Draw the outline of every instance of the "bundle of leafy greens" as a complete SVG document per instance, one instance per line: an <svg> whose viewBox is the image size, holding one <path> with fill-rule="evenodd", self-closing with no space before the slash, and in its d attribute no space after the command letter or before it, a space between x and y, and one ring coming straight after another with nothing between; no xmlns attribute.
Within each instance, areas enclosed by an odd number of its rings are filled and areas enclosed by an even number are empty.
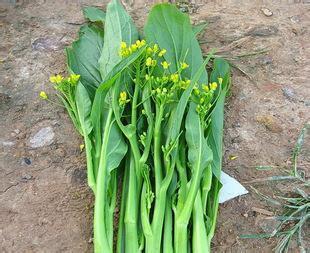
<svg viewBox="0 0 310 253"><path fill-rule="evenodd" d="M138 31L133 22L118 0L112 0L107 7L106 13L98 9L91 7L84 9L84 15L90 21L80 29L79 39L66 49L68 65L70 75L67 79L59 75L51 77L58 95L65 106L74 125L84 139L87 164L88 183L95 195L94 218L94 249L96 253L124 252L129 253L146 252L183 253L188 252L203 253L210 252L211 240L214 234L217 218L221 168L224 100L230 84L230 67L224 60L217 58L211 63L212 53L204 60L196 36L201 31L201 27L192 27L188 16L179 11L175 6L166 3L155 5L150 12L142 36ZM118 194L121 195L120 208L118 223L114 222ZM208 62L212 72L207 73L206 66Z"/></svg>

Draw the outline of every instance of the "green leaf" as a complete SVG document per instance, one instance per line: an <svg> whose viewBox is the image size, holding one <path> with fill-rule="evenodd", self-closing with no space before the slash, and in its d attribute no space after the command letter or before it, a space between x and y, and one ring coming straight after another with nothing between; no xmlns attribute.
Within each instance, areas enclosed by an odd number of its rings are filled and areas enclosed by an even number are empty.
<svg viewBox="0 0 310 253"><path fill-rule="evenodd" d="M217 58L214 62L214 69L211 75L211 81L218 81L219 77L223 78L223 81L220 94L217 102L211 116L211 121L209 129L208 138L208 142L213 152L212 170L215 176L220 180L220 176L222 165L222 150L223 132L224 110L224 105L227 89L229 85L229 78L230 72L229 66L227 62L221 59Z"/></svg>
<svg viewBox="0 0 310 253"><path fill-rule="evenodd" d="M100 85L96 91L96 92L92 108L91 117L93 124L99 132L103 129L100 126L102 119L103 108L108 108L109 106L109 101L106 101L106 97L110 87L115 83L118 77L120 77L121 73L128 67L144 52L145 48L146 47L142 47L134 53L120 61L108 74L105 79Z"/></svg>
<svg viewBox="0 0 310 253"><path fill-rule="evenodd" d="M171 63L170 68L170 72L175 72L178 68L180 59L184 59L186 55L186 51L190 48L191 38L192 33L191 28L189 17L181 12L173 5L165 3L166 4L159 4L154 6L149 14L147 22L144 30L146 35L147 41L156 43L162 48L164 48L168 51L165 55L165 59Z"/></svg>
<svg viewBox="0 0 310 253"><path fill-rule="evenodd" d="M101 56L99 61L100 67L100 72L104 80L108 73L112 70L115 65L121 61L121 58L119 54L120 46L122 41L126 42L127 44L131 44L138 39L138 32L131 18L125 10L118 0L112 0L107 7L105 27L105 32L104 45Z"/></svg>
<svg viewBox="0 0 310 253"><path fill-rule="evenodd" d="M191 177L188 193L183 207L179 207L180 214L177 214L177 223L188 224L192 210L201 182L203 172L211 162L213 158L212 150L209 147L206 139L204 136L204 130L201 123L198 113L196 111L196 104L191 103L189 109L186 119L185 124L185 130L186 128L185 136L188 148L188 158L189 166L191 170Z"/></svg>
<svg viewBox="0 0 310 253"><path fill-rule="evenodd" d="M98 61L103 47L103 42L104 34L101 28L95 25L91 24L83 26L80 30L80 36L78 40L72 43L72 46L66 48L67 59L67 63L69 68L72 72L81 76L81 82L87 90L92 101L96 89L102 81L101 75L100 74Z"/></svg>
<svg viewBox="0 0 310 253"><path fill-rule="evenodd" d="M92 124L90 119L91 107L92 104L87 91L85 87L79 82L77 86L76 95L76 103L78 114L79 120L84 138L85 147L86 151L87 167L87 171L88 183L91 188L94 192L95 194L96 190L95 188L96 180L96 173L94 170L92 155L92 152L93 148L91 140L89 136L92 130Z"/></svg>
<svg viewBox="0 0 310 253"><path fill-rule="evenodd" d="M186 107L191 94L195 84L199 79L203 73L204 73L206 64L208 63L211 57L211 55L209 55L201 65L197 72L195 74L192 80L191 84L183 93L177 105L177 106L176 110L174 114L171 118L169 131L166 144L167 143L168 145L171 141L175 141L178 136L180 132L181 125Z"/></svg>
<svg viewBox="0 0 310 253"><path fill-rule="evenodd" d="M171 64L169 68L170 72L174 72L178 70L179 63L184 61L189 64L189 68L182 72L182 76L192 79L195 74L203 63L203 59L200 47L191 26L189 16L181 12L173 5L166 3L162 4L159 4L153 7L148 17L148 19L144 29L147 41L157 43L159 47L167 50L167 52L164 56L165 60ZM200 83L201 82L207 83L208 82L206 69L199 78Z"/></svg>
<svg viewBox="0 0 310 253"><path fill-rule="evenodd" d="M98 8L90 6L83 9L83 13L84 17L92 22L100 22L104 23L105 21L106 16L105 12L104 12Z"/></svg>
<svg viewBox="0 0 310 253"><path fill-rule="evenodd" d="M204 136L204 130L202 127L199 116L195 109L197 104L191 103L189 109L186 119L185 125L186 131L186 140L188 147L188 160L190 164L192 170L197 169L203 170L207 167L208 163L212 161L212 152L208 145L207 141Z"/></svg>
<svg viewBox="0 0 310 253"><path fill-rule="evenodd" d="M107 142L107 147L103 147L107 150L107 164L106 168L108 173L111 173L112 170L118 167L120 163L124 157L127 151L127 145L119 128L116 122L117 121L114 121L111 126L108 143Z"/></svg>
<svg viewBox="0 0 310 253"><path fill-rule="evenodd" d="M220 77L224 79L223 80L222 89L226 89L229 88L230 80L230 67L227 61L221 58L216 58L214 61L213 66L213 70L211 74L211 82L218 82L218 78Z"/></svg>
<svg viewBox="0 0 310 253"><path fill-rule="evenodd" d="M110 88L114 83L119 76L120 78L121 73L133 63L137 58L141 56L141 55L144 51L146 47L147 46L144 46L129 56L123 59L115 65L112 69L106 76L104 80L100 85L97 91L97 92L101 92L102 90L106 90Z"/></svg>
<svg viewBox="0 0 310 253"><path fill-rule="evenodd" d="M85 87L79 82L77 86L76 95L76 102L79 119L80 124L84 135L89 135L92 130L92 124L90 118L90 116L92 104L87 91Z"/></svg>

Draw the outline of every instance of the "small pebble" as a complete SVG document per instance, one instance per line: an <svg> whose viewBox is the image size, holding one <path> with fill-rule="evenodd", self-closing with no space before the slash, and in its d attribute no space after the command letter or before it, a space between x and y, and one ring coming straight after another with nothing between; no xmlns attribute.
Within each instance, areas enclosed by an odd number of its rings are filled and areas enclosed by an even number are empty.
<svg viewBox="0 0 310 253"><path fill-rule="evenodd" d="M22 161L22 164L31 165L32 162L31 159L24 157Z"/></svg>
<svg viewBox="0 0 310 253"><path fill-rule="evenodd" d="M21 131L19 129L15 129L14 132L15 134L19 134Z"/></svg>
<svg viewBox="0 0 310 253"><path fill-rule="evenodd" d="M261 10L265 16L269 17L273 15L273 13L270 9L266 8L261 8Z"/></svg>
<svg viewBox="0 0 310 253"><path fill-rule="evenodd" d="M33 178L31 175L27 174L25 175L23 175L21 179L27 181Z"/></svg>
<svg viewBox="0 0 310 253"><path fill-rule="evenodd" d="M3 141L0 143L4 146L13 146L15 143L11 141Z"/></svg>
<svg viewBox="0 0 310 253"><path fill-rule="evenodd" d="M43 127L32 137L29 139L30 147L35 148L41 147L49 145L53 143L55 134L52 128L53 127Z"/></svg>
<svg viewBox="0 0 310 253"><path fill-rule="evenodd" d="M254 27L247 32L246 35L250 36L259 37L265 37L277 35L278 31L279 31L277 27L273 25L268 25L266 26L262 25L258 25Z"/></svg>
<svg viewBox="0 0 310 253"><path fill-rule="evenodd" d="M290 19L292 23L299 23L300 21L300 16L298 15L294 15L296 16L291 16Z"/></svg>
<svg viewBox="0 0 310 253"><path fill-rule="evenodd" d="M282 90L283 94L287 99L291 100L295 100L295 96L294 92L291 88L287 87L283 87Z"/></svg>

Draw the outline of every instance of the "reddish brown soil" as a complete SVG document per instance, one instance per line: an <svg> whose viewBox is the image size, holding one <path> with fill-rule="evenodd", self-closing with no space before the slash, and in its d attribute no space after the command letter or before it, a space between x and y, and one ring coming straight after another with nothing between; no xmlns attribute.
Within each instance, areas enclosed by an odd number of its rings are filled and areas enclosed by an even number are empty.
<svg viewBox="0 0 310 253"><path fill-rule="evenodd" d="M0 252L91 252L93 197L86 184L84 153L80 153L79 146L82 142L62 107L38 99L38 93L42 90L53 93L47 78L54 73L66 73L64 47L74 40L79 27L83 22L81 7L86 5L105 6L100 0L66 1L18 1L16 5L2 2L0 9L0 116ZM200 36L205 52L212 47L229 57L268 48L268 53L238 59L233 62L247 73L248 77L234 68L232 90L226 106L225 131L225 153L224 170L244 184L250 190L249 194L221 205L216 236L213 241L213 252L271 252L276 240L246 240L238 238L242 234L267 232L274 225L267 219L268 215L253 210L260 208L277 214L281 211L269 205L253 192L250 185L271 196L284 195L293 184L280 184L264 182L257 184L246 182L267 176L285 174L290 167L289 160L298 135L305 123L309 121L310 92L309 81L309 49L310 5L301 1L284 1L262 5L257 1L242 3L238 1L208 1L189 7L193 22L209 21L209 25L205 33ZM43 127L50 127L54 135L49 144L38 148L31 148L30 139ZM139 1L132 5L125 5L140 27L143 23L151 4ZM307 173L309 169L309 143L307 140L303 155L299 161L299 169ZM260 165L271 165L274 169L260 172L254 168ZM268 18L261 10L264 6L274 13ZM293 245L292 252L298 252L298 247ZM234 161L228 158L236 155Z"/></svg>

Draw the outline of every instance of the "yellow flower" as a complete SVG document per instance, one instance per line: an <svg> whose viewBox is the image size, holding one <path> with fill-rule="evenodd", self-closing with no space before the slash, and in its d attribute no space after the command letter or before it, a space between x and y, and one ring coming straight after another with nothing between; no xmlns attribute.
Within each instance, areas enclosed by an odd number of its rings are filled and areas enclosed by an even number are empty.
<svg viewBox="0 0 310 253"><path fill-rule="evenodd" d="M80 77L80 75L72 74L71 74L68 80L69 80L70 83L75 84L77 83Z"/></svg>
<svg viewBox="0 0 310 253"><path fill-rule="evenodd" d="M130 50L127 48L122 50L121 49L120 54L122 57L126 57L130 55Z"/></svg>
<svg viewBox="0 0 310 253"><path fill-rule="evenodd" d="M171 81L175 83L178 82L179 78L179 75L177 74L171 74L170 79Z"/></svg>
<svg viewBox="0 0 310 253"><path fill-rule="evenodd" d="M187 89L187 88L190 84L191 80L187 80L185 81L181 81L180 83L180 87L183 89Z"/></svg>
<svg viewBox="0 0 310 253"><path fill-rule="evenodd" d="M212 90L216 90L217 87L217 83L216 82L212 82L210 85L210 89Z"/></svg>
<svg viewBox="0 0 310 253"><path fill-rule="evenodd" d="M187 63L183 62L181 64L181 69L183 70L189 67L189 65Z"/></svg>
<svg viewBox="0 0 310 253"><path fill-rule="evenodd" d="M168 69L168 68L170 65L171 64L165 61L164 61L160 63L162 64L160 65L162 65L164 69Z"/></svg>
<svg viewBox="0 0 310 253"><path fill-rule="evenodd" d="M169 81L169 77L167 76L163 76L161 80L162 80L163 83L167 83Z"/></svg>
<svg viewBox="0 0 310 253"><path fill-rule="evenodd" d="M162 49L159 53L158 56L161 57L167 52L166 49Z"/></svg>
<svg viewBox="0 0 310 253"><path fill-rule="evenodd" d="M200 90L196 87L194 87L193 91L195 95L199 96L198 95L200 94Z"/></svg>
<svg viewBox="0 0 310 253"><path fill-rule="evenodd" d="M152 60L151 66L152 65L154 68L156 66L157 62L156 60Z"/></svg>
<svg viewBox="0 0 310 253"><path fill-rule="evenodd" d="M128 47L127 46L126 42L122 41L120 47L122 48L120 49L124 49Z"/></svg>
<svg viewBox="0 0 310 253"><path fill-rule="evenodd" d="M79 146L80 150L81 153L84 149L85 145L84 144L80 144Z"/></svg>
<svg viewBox="0 0 310 253"><path fill-rule="evenodd" d="M154 53L157 53L159 49L158 45L156 44L154 44L153 49Z"/></svg>
<svg viewBox="0 0 310 253"><path fill-rule="evenodd" d="M127 93L124 91L120 93L120 99L122 100L126 100L127 98Z"/></svg>
<svg viewBox="0 0 310 253"><path fill-rule="evenodd" d="M39 95L41 99L45 100L49 98L48 97L46 93L47 92L41 91Z"/></svg>
<svg viewBox="0 0 310 253"><path fill-rule="evenodd" d="M61 83L64 78L60 75L59 74L55 76L51 76L50 78L50 82L58 84Z"/></svg>
<svg viewBox="0 0 310 253"><path fill-rule="evenodd" d="M144 47L142 46L146 45L146 41L145 40L141 40L140 47Z"/></svg>
<svg viewBox="0 0 310 253"><path fill-rule="evenodd" d="M137 40L136 43L135 43L138 48L140 47L141 43L141 41L139 40Z"/></svg>
<svg viewBox="0 0 310 253"><path fill-rule="evenodd" d="M223 78L219 77L218 80L219 84L221 85L223 81Z"/></svg>
<svg viewBox="0 0 310 253"><path fill-rule="evenodd" d="M186 83L185 81L181 81L180 83L180 87L183 89L186 89L187 88Z"/></svg>
<svg viewBox="0 0 310 253"><path fill-rule="evenodd" d="M151 66L152 64L152 58L148 57L146 60L146 66Z"/></svg>
<svg viewBox="0 0 310 253"><path fill-rule="evenodd" d="M209 86L207 85L203 85L203 89L205 92L209 92Z"/></svg>
<svg viewBox="0 0 310 253"><path fill-rule="evenodd" d="M148 55L152 55L153 53L153 49L149 47L147 49L147 53Z"/></svg>
<svg viewBox="0 0 310 253"><path fill-rule="evenodd" d="M135 52L137 49L138 48L136 44L133 44L131 47L132 52Z"/></svg>
<svg viewBox="0 0 310 253"><path fill-rule="evenodd" d="M127 99L127 93L125 91L121 91L123 92L120 92L119 100L119 104L122 105L124 105L130 101L130 100Z"/></svg>

